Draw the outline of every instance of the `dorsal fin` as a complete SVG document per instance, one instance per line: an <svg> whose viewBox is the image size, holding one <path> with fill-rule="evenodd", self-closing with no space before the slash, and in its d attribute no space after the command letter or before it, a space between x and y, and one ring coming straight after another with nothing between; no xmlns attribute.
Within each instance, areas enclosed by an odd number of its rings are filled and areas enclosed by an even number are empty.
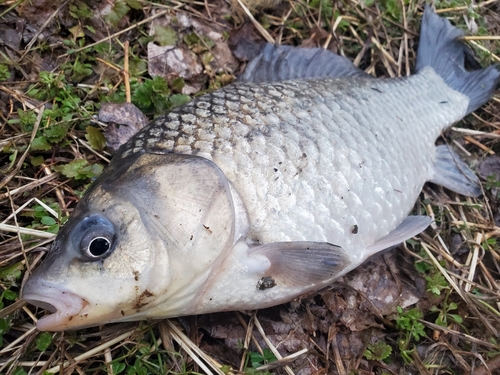
<svg viewBox="0 0 500 375"><path fill-rule="evenodd" d="M351 76L373 77L353 65L351 61L346 58L323 49L319 48L300 48L289 46L267 44L259 55L250 61L242 75L238 76L238 81L258 83L267 82L273 82L293 79L332 78Z"/></svg>

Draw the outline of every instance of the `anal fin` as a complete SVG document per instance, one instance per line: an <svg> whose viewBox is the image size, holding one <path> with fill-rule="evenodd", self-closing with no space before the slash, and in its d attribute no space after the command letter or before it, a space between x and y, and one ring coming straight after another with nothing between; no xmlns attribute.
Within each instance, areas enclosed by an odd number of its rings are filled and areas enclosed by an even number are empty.
<svg viewBox="0 0 500 375"><path fill-rule="evenodd" d="M292 287L307 287L319 283L332 280L351 264L350 258L341 247L329 243L298 241L296 242L278 242L259 246L249 250L249 255L261 255L267 257L270 263L270 267L266 272L265 277L270 277L279 285L284 285Z"/></svg>
<svg viewBox="0 0 500 375"><path fill-rule="evenodd" d="M476 175L458 155L447 145L439 145L436 150L436 158L434 174L430 181L443 186L457 193L467 196L476 197L481 194L480 184Z"/></svg>
<svg viewBox="0 0 500 375"><path fill-rule="evenodd" d="M433 219L427 216L408 216L400 225L386 236L366 248L367 257L390 247L397 245L414 236L420 233L428 227Z"/></svg>

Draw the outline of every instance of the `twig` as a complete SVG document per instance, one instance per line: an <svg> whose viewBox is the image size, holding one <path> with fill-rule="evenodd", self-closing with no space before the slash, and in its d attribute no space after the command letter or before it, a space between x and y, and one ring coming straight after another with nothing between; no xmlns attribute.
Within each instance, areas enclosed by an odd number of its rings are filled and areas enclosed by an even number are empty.
<svg viewBox="0 0 500 375"><path fill-rule="evenodd" d="M23 54L20 58L20 62L26 55L30 50L33 45L38 39L39 36L43 31L59 12L60 10L68 4L69 0L67 0L62 4L52 13L38 30L33 37L30 42L26 45L25 50Z"/></svg>
<svg viewBox="0 0 500 375"><path fill-rule="evenodd" d="M213 374L213 372L200 360L199 356L200 356L211 365L212 369L219 375L225 375L223 371L220 370L221 365L219 364L212 358L207 355L188 338L178 327L173 324L171 320L166 321L171 330L171 334L174 339L190 356L203 370L207 374Z"/></svg>
<svg viewBox="0 0 500 375"><path fill-rule="evenodd" d="M283 358L279 352L269 339L265 333L259 321L255 315L254 320L254 322L256 327L266 343L277 359L279 360L283 359ZM284 368L286 372L290 375L294 375L293 371L289 366L285 366Z"/></svg>
<svg viewBox="0 0 500 375"><path fill-rule="evenodd" d="M29 228L24 228L13 225L5 224L0 224L0 231L10 232L15 233L19 233L23 234L30 235L42 238L53 238L56 236L55 234Z"/></svg>
<svg viewBox="0 0 500 375"><path fill-rule="evenodd" d="M13 171L8 174L0 183L0 189L4 186L18 173L22 166L28 154L31 147L33 141L36 135L44 113L44 109L41 109L38 114L35 122L33 126L33 130L31 136L28 146L19 160L16 165Z"/></svg>
<svg viewBox="0 0 500 375"><path fill-rule="evenodd" d="M477 232L476 235L473 253L469 267L469 274L467 279L471 282L473 281L475 275L476 269L478 262L478 260L480 245L482 241L482 234L479 232ZM472 285L471 283L467 283L464 288L465 292L470 292Z"/></svg>
<svg viewBox="0 0 500 375"><path fill-rule="evenodd" d="M147 23L168 13L169 13L169 9L158 13L141 21L126 28L120 31L91 44L84 46L75 50L71 51L71 53L66 53L58 57L70 56L69 55L80 52L87 49L114 38L135 28L143 24Z"/></svg>
<svg viewBox="0 0 500 375"><path fill-rule="evenodd" d="M28 183L18 188L10 190L6 193L0 194L0 201L6 198L14 196L16 194L22 193L28 190L31 190L38 186L44 185L45 184L59 177L59 173L51 173L51 174L41 178Z"/></svg>
<svg viewBox="0 0 500 375"><path fill-rule="evenodd" d="M262 26L259 22L257 22L249 10L246 6L241 0L237 0L238 4L239 4L250 19L252 23L262 35L266 40L266 41L270 43L275 44L275 40L274 39Z"/></svg>
<svg viewBox="0 0 500 375"><path fill-rule="evenodd" d="M125 85L126 101L127 103L131 103L131 90L130 86L129 67L129 42L127 39L124 44L124 61L123 78Z"/></svg>
<svg viewBox="0 0 500 375"><path fill-rule="evenodd" d="M495 153L492 149L484 145L475 139L469 136L464 136L463 138L469 142L477 146L483 150L483 151L487 152L492 155L496 154Z"/></svg>
<svg viewBox="0 0 500 375"><path fill-rule="evenodd" d="M123 341L129 337L135 332L135 328L128 331L116 337L78 356L74 357L74 361L77 363L89 358L114 345L119 342ZM70 361L66 361L60 366L55 366L47 370L45 370L49 373L55 373L70 365Z"/></svg>

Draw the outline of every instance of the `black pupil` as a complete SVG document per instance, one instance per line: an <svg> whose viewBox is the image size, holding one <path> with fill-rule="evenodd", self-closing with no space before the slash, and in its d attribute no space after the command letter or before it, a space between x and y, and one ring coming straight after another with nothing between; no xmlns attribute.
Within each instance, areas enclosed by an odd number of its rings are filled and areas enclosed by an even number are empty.
<svg viewBox="0 0 500 375"><path fill-rule="evenodd" d="M101 256L107 252L110 246L110 243L108 239L104 238L95 238L90 242L89 246L89 250L90 254L96 257Z"/></svg>

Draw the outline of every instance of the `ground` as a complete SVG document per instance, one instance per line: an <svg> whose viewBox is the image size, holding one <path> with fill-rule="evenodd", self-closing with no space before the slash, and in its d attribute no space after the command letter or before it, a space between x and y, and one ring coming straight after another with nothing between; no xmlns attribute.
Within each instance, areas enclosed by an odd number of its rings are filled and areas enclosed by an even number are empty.
<svg viewBox="0 0 500 375"><path fill-rule="evenodd" d="M254 52L255 44L264 41L309 47L323 47L352 59L357 66L377 77L405 76L414 67L423 2L419 0L344 0L270 0L256 1L224 0L150 2L135 0L37 2L6 0L0 4L0 264L0 373L21 375L26 373L151 374L179 373L246 374L284 373L291 374L500 374L500 290L498 284L500 250L495 237L500 233L498 203L500 167L498 139L500 135L500 102L498 93L488 104L453 127L439 140L453 146L481 177L483 195L476 199L463 197L435 185L426 185L414 210L432 216L436 221L423 234L367 262L327 289L267 310L213 314L152 322L117 324L60 333L39 332L33 324L45 313L19 299L20 289L31 271L42 261L55 235L93 179L102 172L116 147L128 136L117 130L113 122L143 123L157 115L192 98L232 82ZM463 29L480 65L500 62L500 6L496 0L474 2L455 0L435 2L439 13ZM142 112L108 104L125 102L133 102ZM164 52L176 47L175 58ZM478 67L472 58L469 67Z"/></svg>

